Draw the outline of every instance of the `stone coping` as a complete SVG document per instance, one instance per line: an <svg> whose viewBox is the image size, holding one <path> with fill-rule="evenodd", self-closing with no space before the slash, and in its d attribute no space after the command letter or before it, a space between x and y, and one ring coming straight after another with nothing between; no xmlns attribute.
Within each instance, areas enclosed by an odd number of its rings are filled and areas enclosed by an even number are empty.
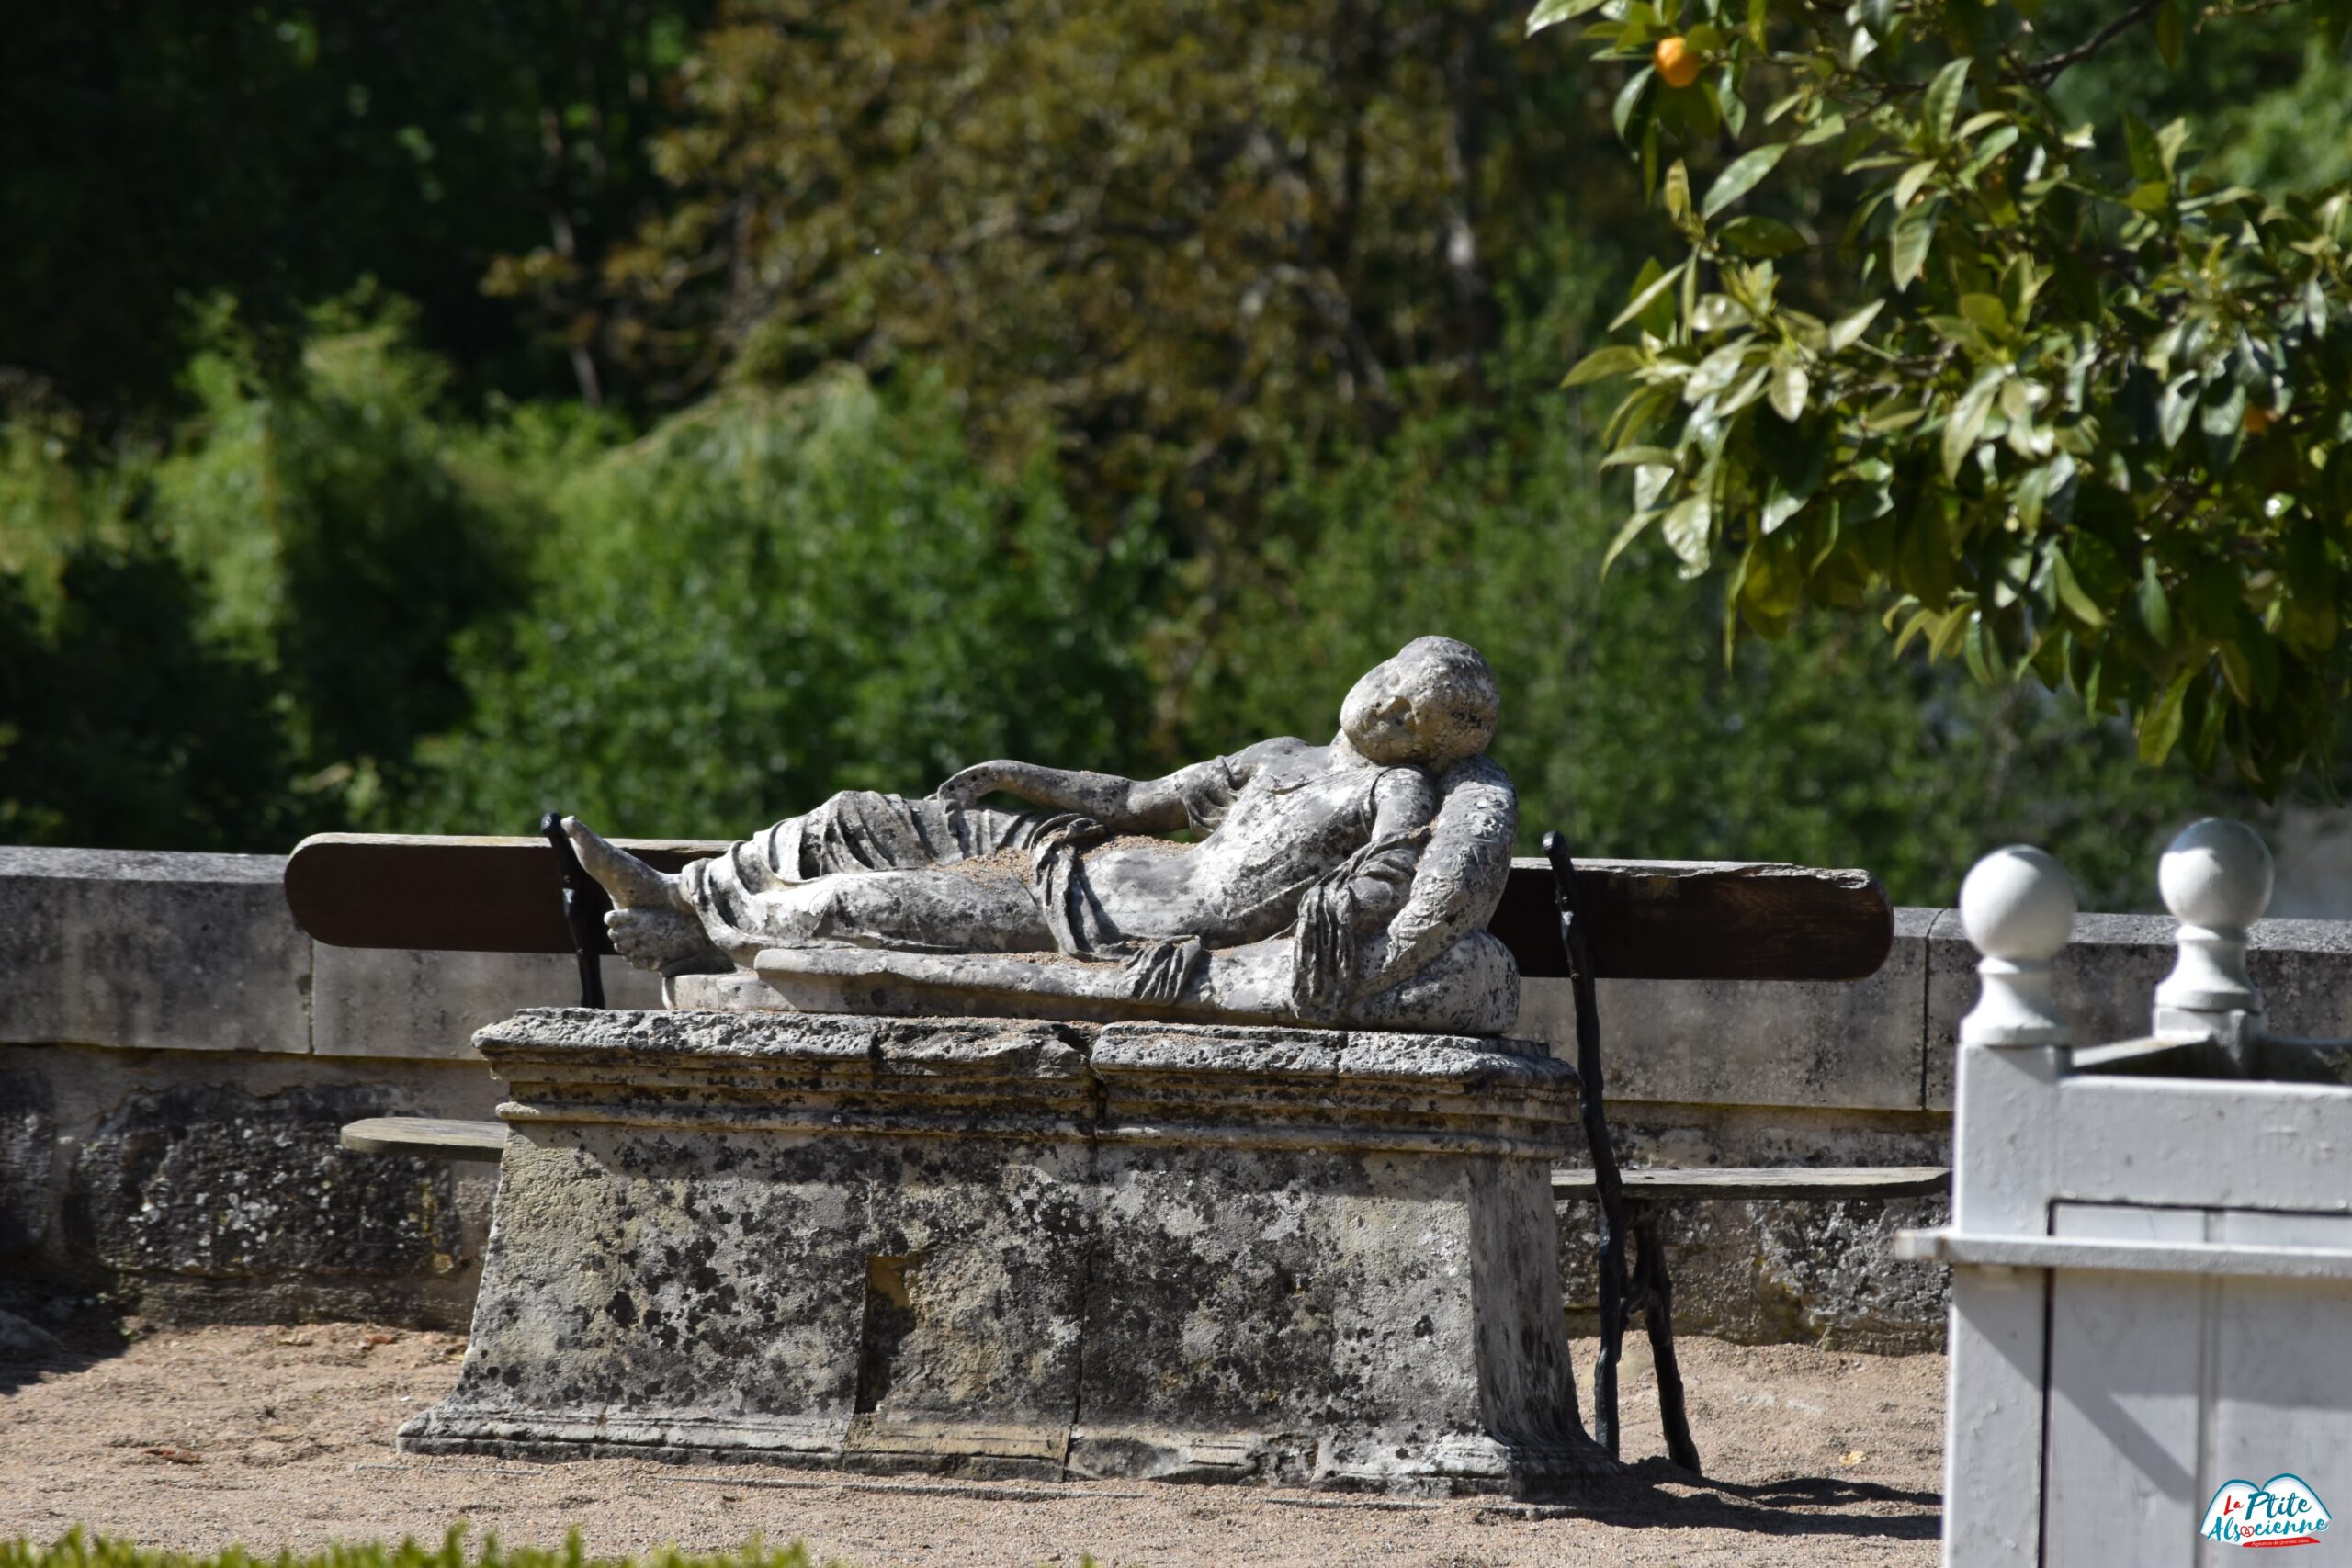
<svg viewBox="0 0 2352 1568"><path fill-rule="evenodd" d="M264 854L62 848L0 844L0 882L17 878L102 881L133 881L198 884L258 883L281 886L286 857Z"/></svg>

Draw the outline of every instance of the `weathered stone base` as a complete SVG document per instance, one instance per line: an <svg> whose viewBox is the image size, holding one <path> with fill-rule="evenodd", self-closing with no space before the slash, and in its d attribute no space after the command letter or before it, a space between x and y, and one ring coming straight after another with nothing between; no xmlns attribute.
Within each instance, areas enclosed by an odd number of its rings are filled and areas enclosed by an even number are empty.
<svg viewBox="0 0 2352 1568"><path fill-rule="evenodd" d="M726 1460L989 1477L1131 1476L1425 1493L1541 1490L1612 1468L1579 1425L1569 1367L1547 1171L1573 1136L1574 1074L1527 1042L1318 1031L728 1013L528 1011L477 1038L514 1096L501 1112L512 1126L466 1367L451 1397L401 1430L407 1451Z"/></svg>

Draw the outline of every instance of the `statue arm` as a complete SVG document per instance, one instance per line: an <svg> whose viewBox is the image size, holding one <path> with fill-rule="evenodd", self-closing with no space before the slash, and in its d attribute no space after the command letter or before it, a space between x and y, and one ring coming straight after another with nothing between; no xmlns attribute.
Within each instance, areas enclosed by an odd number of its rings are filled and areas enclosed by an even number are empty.
<svg viewBox="0 0 2352 1568"><path fill-rule="evenodd" d="M1429 839L1419 852L1408 894L1382 935L1382 953L1366 982L1367 990L1379 991L1408 979L1487 926L1499 902L1510 870L1510 851L1516 836L1517 801L1507 773L1482 756L1458 764L1436 782L1437 805Z"/></svg>
<svg viewBox="0 0 2352 1568"><path fill-rule="evenodd" d="M939 786L939 798L967 807L1001 789L1049 810L1074 812L1089 817L1114 833L1151 833L1173 831L1188 826L1186 804L1175 785L1176 775L1148 782L1083 771L1056 769L1011 760L998 760L964 770Z"/></svg>
<svg viewBox="0 0 2352 1568"><path fill-rule="evenodd" d="M1434 819L1439 803L1436 789L1419 771L1396 770L1384 776L1375 787L1375 815L1370 841L1378 844L1410 839L1369 857L1351 884L1357 930L1363 933L1385 929L1409 898L1421 845L1410 837Z"/></svg>

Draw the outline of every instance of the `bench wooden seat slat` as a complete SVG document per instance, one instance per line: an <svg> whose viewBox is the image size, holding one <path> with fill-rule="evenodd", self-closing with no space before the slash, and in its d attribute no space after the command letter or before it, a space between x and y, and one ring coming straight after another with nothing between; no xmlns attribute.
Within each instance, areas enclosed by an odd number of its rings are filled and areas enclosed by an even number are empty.
<svg viewBox="0 0 2352 1568"><path fill-rule="evenodd" d="M1893 911L1883 888L1868 873L1768 863L1592 861L1579 863L1577 883L1596 975L1609 979L1841 981L1865 977L1878 970L1893 946ZM328 946L570 954L573 940L561 914L554 852L541 838L320 835L299 844L284 873L288 905L301 929ZM1550 870L1544 860L1519 859L1490 929L1511 949L1524 976L1558 978L1567 973ZM707 840L617 840L660 870L671 871L727 847Z"/></svg>
<svg viewBox="0 0 2352 1568"><path fill-rule="evenodd" d="M1721 1200L1800 1200L1878 1199L1933 1195L1949 1190L1950 1169L1942 1167L1854 1167L1847 1168L1700 1168L1623 1170L1619 1175L1626 1199ZM1587 1168L1555 1169L1552 1181L1555 1199L1589 1199L1596 1195L1596 1173Z"/></svg>
<svg viewBox="0 0 2352 1568"><path fill-rule="evenodd" d="M413 1155L427 1157L496 1160L502 1156L508 1135L504 1122L421 1117L396 1116L364 1119L343 1126L340 1135L341 1146L356 1153Z"/></svg>

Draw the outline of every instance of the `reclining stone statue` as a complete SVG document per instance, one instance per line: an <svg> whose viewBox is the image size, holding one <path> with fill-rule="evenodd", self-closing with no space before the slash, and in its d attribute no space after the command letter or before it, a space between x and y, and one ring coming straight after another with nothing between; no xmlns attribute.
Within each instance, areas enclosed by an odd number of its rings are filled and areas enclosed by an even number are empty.
<svg viewBox="0 0 2352 1568"><path fill-rule="evenodd" d="M1499 714L1497 681L1477 650L1450 638L1422 637L1361 678L1341 705L1340 733L1326 746L1279 737L1148 782L999 760L961 771L926 799L854 791L668 875L566 819L583 865L613 897L607 925L620 954L671 979L679 1006L724 995L740 1007L746 993L698 978L753 971L764 984L752 1004L833 1011L1190 1020L1489 1034L1509 1031L1518 1015L1518 973L1507 949L1485 930L1503 892L1516 826L1516 797L1504 772L1484 755ZM998 791L1033 803L1029 810L987 804Z"/></svg>

